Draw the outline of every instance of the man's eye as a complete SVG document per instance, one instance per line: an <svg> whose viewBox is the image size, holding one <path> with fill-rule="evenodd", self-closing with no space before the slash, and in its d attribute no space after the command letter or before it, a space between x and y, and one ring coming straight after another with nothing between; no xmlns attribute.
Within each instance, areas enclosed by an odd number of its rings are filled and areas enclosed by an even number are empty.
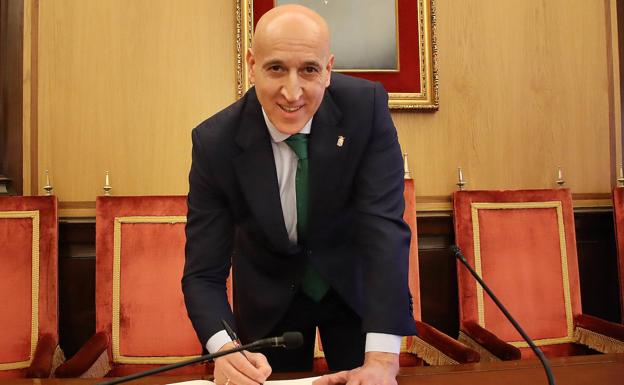
<svg viewBox="0 0 624 385"><path fill-rule="evenodd" d="M310 74L319 72L318 68L317 68L313 66L307 66L309 67L305 67L304 71Z"/></svg>
<svg viewBox="0 0 624 385"><path fill-rule="evenodd" d="M277 65L273 65L268 68L270 72L271 71L276 72L281 70L281 66Z"/></svg>

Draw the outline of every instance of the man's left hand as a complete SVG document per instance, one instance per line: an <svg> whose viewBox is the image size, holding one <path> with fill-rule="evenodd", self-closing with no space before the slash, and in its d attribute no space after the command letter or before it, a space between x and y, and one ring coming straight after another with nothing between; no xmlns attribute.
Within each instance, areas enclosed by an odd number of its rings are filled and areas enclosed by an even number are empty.
<svg viewBox="0 0 624 385"><path fill-rule="evenodd" d="M396 376L399 370L399 355L394 353L374 352L366 352L363 366L354 369L349 371L345 371L323 376L312 383L315 385L339 385L343 384L350 385L397 385Z"/></svg>

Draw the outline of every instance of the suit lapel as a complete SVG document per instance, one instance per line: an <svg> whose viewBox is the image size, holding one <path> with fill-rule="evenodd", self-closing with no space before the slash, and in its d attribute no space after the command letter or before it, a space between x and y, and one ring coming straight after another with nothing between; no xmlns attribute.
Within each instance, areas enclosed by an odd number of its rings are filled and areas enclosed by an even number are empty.
<svg viewBox="0 0 624 385"><path fill-rule="evenodd" d="M238 179L253 216L260 225L260 229L279 252L293 252L293 247L290 243L284 222L274 158L271 145L271 139L265 124L260 105L254 92L250 91L247 96L247 102L245 106L236 137L236 143L241 147L242 151L234 160L234 164Z"/></svg>
<svg viewBox="0 0 624 385"><path fill-rule="evenodd" d="M344 127L340 125L342 114L340 110L333 100L330 93L326 91L320 107L314 117L311 130L309 149L310 159L309 166L310 174L310 229L313 229L317 222L315 215L324 212L323 208L328 206L333 196L332 191L336 189L340 183L347 157L349 146L348 133ZM345 138L340 141L340 137Z"/></svg>
<svg viewBox="0 0 624 385"><path fill-rule="evenodd" d="M283 216L277 176L270 138L256 94L252 90L248 94L236 137L236 142L243 151L233 160L237 177L246 200L254 217L267 237L277 250L286 253L295 253L298 246L290 244ZM329 92L325 92L324 98L313 120L309 144L310 168L310 230L316 223L315 214L321 213L332 197L332 192L340 181L349 149L348 133L340 124L342 113L333 100ZM343 143L338 143L340 136L344 138Z"/></svg>

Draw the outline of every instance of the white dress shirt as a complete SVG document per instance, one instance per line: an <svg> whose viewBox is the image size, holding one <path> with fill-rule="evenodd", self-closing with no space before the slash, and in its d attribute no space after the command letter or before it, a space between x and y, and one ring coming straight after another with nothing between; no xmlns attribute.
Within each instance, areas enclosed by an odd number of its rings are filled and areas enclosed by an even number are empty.
<svg viewBox="0 0 624 385"><path fill-rule="evenodd" d="M284 219L289 239L293 243L297 243L296 187L295 180L298 161L298 157L284 140L290 136L279 131L271 122L263 109L263 114L270 136L277 174L281 202ZM382 333L370 333L366 334L365 351L389 352L399 354L401 345L401 336ZM214 335L207 341L206 346L210 353L214 353L231 340L224 329ZM312 119L310 119L298 133L310 134Z"/></svg>

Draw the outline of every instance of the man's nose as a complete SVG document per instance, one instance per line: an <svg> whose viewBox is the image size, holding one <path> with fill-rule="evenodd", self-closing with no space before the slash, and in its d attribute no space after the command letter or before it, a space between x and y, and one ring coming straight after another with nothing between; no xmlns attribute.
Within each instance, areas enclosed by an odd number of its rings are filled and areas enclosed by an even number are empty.
<svg viewBox="0 0 624 385"><path fill-rule="evenodd" d="M302 89L299 77L296 71L291 71L288 75L284 84L281 89L281 93L288 102L292 102L296 101L301 97L302 93Z"/></svg>

